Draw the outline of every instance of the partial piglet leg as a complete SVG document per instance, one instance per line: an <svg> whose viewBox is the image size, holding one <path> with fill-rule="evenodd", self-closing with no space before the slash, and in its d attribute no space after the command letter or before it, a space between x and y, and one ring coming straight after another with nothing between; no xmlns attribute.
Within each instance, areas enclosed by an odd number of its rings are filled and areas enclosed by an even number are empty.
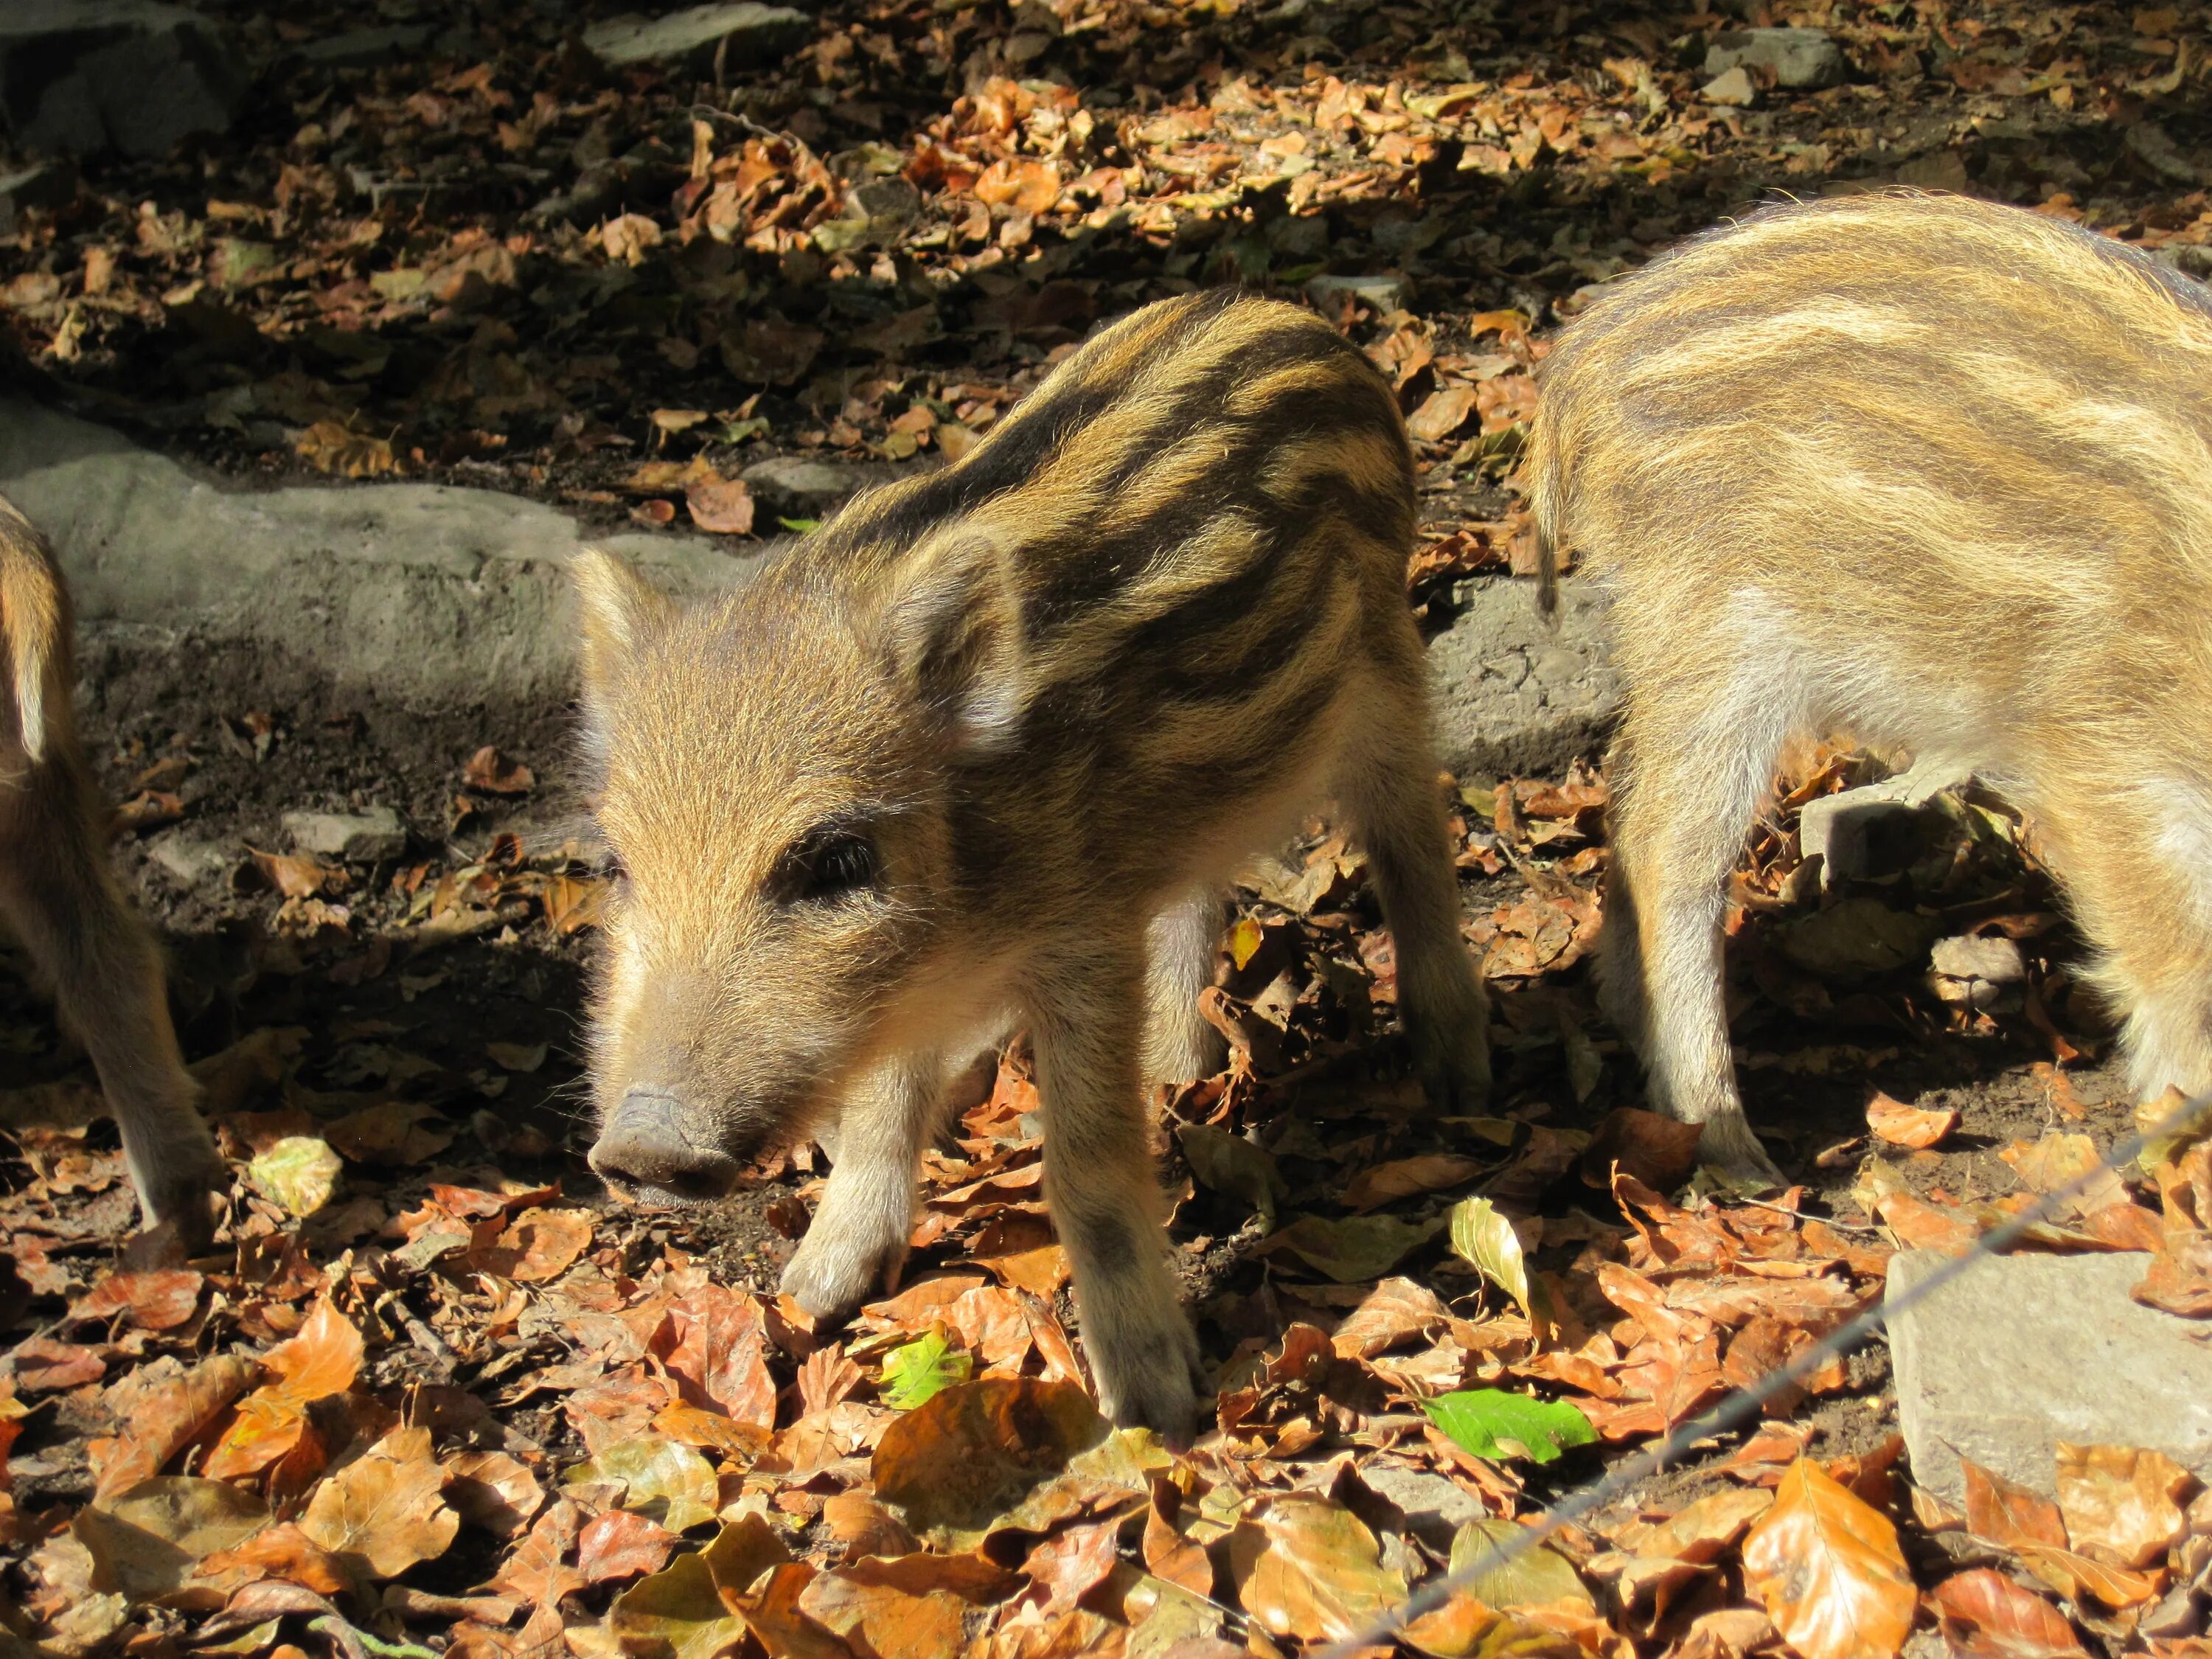
<svg viewBox="0 0 2212 1659"><path fill-rule="evenodd" d="M834 1163L825 1192L798 1250L786 1267L780 1286L811 1315L830 1319L849 1314L882 1290L895 1288L913 1231L918 1170L922 1150L935 1127L945 1081L940 1056L932 1054L893 1059L866 1075L842 1106L834 1137Z"/></svg>
<svg viewBox="0 0 2212 1659"><path fill-rule="evenodd" d="M1147 1011L1144 1076L1146 1084L1180 1084L1209 1077L1220 1069L1225 1053L1224 1039L1200 1013L1200 995L1211 986L1219 944L1224 908L1218 894L1202 886L1167 907L1155 917L1147 937Z"/></svg>
<svg viewBox="0 0 2212 1659"><path fill-rule="evenodd" d="M2095 980L2111 1006L2124 1015L2119 1043L2136 1100L2151 1101L2172 1085L2191 1096L2212 1090L2212 869L2206 861L2212 841L2203 793L2172 781L2098 775L2099 756L2051 757L2031 802L2079 926L2096 952Z"/></svg>
<svg viewBox="0 0 2212 1659"><path fill-rule="evenodd" d="M1771 775L1785 731L1778 705L1714 675L1631 702L1615 757L1611 818L1614 891L1629 901L1607 917L1607 930L1632 927L1634 938L1614 940L1606 957L1607 1005L1626 1013L1628 1036L1641 1042L1653 1108L1679 1120L1704 1124L1699 1158L1735 1176L1781 1183L1782 1178L1748 1125L1736 1088L1725 1012L1722 927L1725 885Z"/></svg>
<svg viewBox="0 0 2212 1659"><path fill-rule="evenodd" d="M1198 1346L1167 1262L1161 1196L1139 1075L1145 948L1141 937L1122 941L1084 939L1039 964L1025 995L1038 1064L1048 1202L1072 1267L1082 1335L1106 1413L1119 1425L1147 1426L1180 1443L1194 1430L1201 1374Z"/></svg>
<svg viewBox="0 0 2212 1659"><path fill-rule="evenodd" d="M1365 694L1340 756L1334 793L1353 836L1363 848L1395 950L1398 1005L1417 1070L1433 1099L1450 1111L1471 1110L1486 1098L1491 1084L1486 996L1461 927L1459 893L1435 762L1425 727L1419 644L1407 627L1405 642L1412 656L1396 651Z"/></svg>
<svg viewBox="0 0 2212 1659"><path fill-rule="evenodd" d="M228 1174L198 1109L199 1091L181 1062L167 1005L161 964L152 939L124 898L107 863L103 806L81 759L68 746L55 746L44 759L0 784L0 909L54 988L60 1016L89 1053L119 1127L125 1156L149 1226L171 1223L188 1250L203 1249L211 1237L215 1199L228 1185Z"/></svg>

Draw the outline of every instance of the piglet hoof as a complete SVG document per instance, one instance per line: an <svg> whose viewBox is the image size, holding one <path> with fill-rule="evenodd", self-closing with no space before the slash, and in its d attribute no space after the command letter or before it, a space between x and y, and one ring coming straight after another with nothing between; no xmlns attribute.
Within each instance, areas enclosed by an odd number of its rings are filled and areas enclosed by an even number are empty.
<svg viewBox="0 0 2212 1659"><path fill-rule="evenodd" d="M157 1161L155 1171L139 1187L145 1229L173 1238L179 1255L186 1257L204 1254L211 1247L216 1222L230 1182L229 1170L209 1140L170 1149Z"/></svg>
<svg viewBox="0 0 2212 1659"><path fill-rule="evenodd" d="M839 1323L882 1291L895 1287L907 1251L903 1235L891 1244L871 1246L848 1239L832 1241L817 1225L806 1237L782 1274L780 1288L817 1320Z"/></svg>
<svg viewBox="0 0 2212 1659"><path fill-rule="evenodd" d="M1788 1179L1769 1157L1740 1109L1714 1116L1705 1122L1698 1146L1698 1163L1717 1172L1731 1186L1747 1194L1788 1187Z"/></svg>
<svg viewBox="0 0 2212 1659"><path fill-rule="evenodd" d="M1486 1026L1479 1012L1456 1021L1416 1023L1410 1035L1415 1070L1429 1101L1445 1115L1468 1115L1483 1105L1491 1093L1492 1076Z"/></svg>
<svg viewBox="0 0 2212 1659"><path fill-rule="evenodd" d="M1118 1426L1152 1428L1170 1447L1182 1450L1190 1445L1200 1423L1200 1398L1208 1389L1206 1373L1194 1331L1178 1311L1170 1328L1144 1333L1121 1333L1115 1340L1087 1345L1098 1384L1101 1412Z"/></svg>

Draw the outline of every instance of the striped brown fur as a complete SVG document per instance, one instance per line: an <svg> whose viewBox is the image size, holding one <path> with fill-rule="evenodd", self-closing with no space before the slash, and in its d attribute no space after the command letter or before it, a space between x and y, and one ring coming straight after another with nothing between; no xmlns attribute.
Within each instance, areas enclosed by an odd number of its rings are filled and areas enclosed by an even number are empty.
<svg viewBox="0 0 2212 1659"><path fill-rule="evenodd" d="M106 862L107 811L76 739L72 712L71 613L61 575L40 534L5 498L0 498L0 914L52 985L61 1015L89 1053L120 1129L126 1157L149 1224L172 1224L188 1249L204 1244L211 1233L213 1199L228 1180L198 1108L199 1091L182 1065L168 1014L159 957L151 939L125 899Z"/></svg>
<svg viewBox="0 0 2212 1659"><path fill-rule="evenodd" d="M1214 959L1222 888L1238 865L1332 794L1364 842L1399 948L1401 1004L1419 1067L1446 1097L1472 1100L1488 1083L1482 996L1463 942L1425 724L1422 653L1402 597L1413 522L1410 461L1395 400L1358 352L1306 313L1218 294L1149 307L1091 340L959 463L863 496L731 596L679 614L604 555L582 559L588 740L604 772L599 823L624 872L595 1018L596 1165L618 1184L661 1195L721 1192L745 1153L830 1115L839 1155L822 1207L784 1282L813 1311L847 1311L898 1268L912 1221L915 1171L945 1072L1012 1021L1034 1033L1045 1107L1047 1177L1103 1396L1121 1419L1189 1429L1196 1351L1164 1262L1139 1074L1185 1079L1212 1069L1212 1039L1194 1006Z"/></svg>
<svg viewBox="0 0 2212 1659"><path fill-rule="evenodd" d="M2127 247L2029 212L1959 198L1895 194L1783 208L1692 242L1620 283L1568 329L1547 364L1532 464L1538 520L1551 545L1583 549L1610 591L1627 708L1615 748L1615 877L1604 967L1607 1002L1645 1054L1656 1104L1706 1126L1707 1152L1747 1169L1770 1169L1743 1119L1728 1050L1717 928L1724 880L1787 736L1844 730L1941 769L1972 770L2033 815L2124 1023L2124 1048L2138 1090L2212 1088L2212 294Z"/></svg>

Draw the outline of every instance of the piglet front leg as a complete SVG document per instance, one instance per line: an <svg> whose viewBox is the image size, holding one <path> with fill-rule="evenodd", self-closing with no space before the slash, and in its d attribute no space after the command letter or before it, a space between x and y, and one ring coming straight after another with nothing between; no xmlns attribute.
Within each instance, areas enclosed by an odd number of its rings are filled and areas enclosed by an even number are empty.
<svg viewBox="0 0 2212 1659"><path fill-rule="evenodd" d="M118 1122L126 1159L148 1226L171 1225L187 1253L206 1249L228 1175L199 1109L200 1091L183 1066L167 1009L161 957L143 921L131 910L106 864L101 804L75 746L64 743L25 774L0 786L0 908L52 984L61 1018L85 1045Z"/></svg>
<svg viewBox="0 0 2212 1659"><path fill-rule="evenodd" d="M1199 1348L1167 1262L1160 1194L1140 1085L1139 1058L1143 1044L1143 942L1137 939L1121 951L1102 952L1093 940L1079 959L1073 951L1041 965L1030 999L1043 1116L1047 1197L1052 1217L1071 1262L1083 1337L1104 1413L1120 1425L1151 1427L1174 1443L1187 1444L1197 1425L1204 1375Z"/></svg>
<svg viewBox="0 0 2212 1659"><path fill-rule="evenodd" d="M866 1075L843 1105L835 1129L834 1164L823 1197L796 1253L784 1271L781 1288L817 1318L837 1319L850 1314L880 1291L895 1288L912 1232L920 1154L935 1123L943 1087L942 1067L935 1055L895 1059Z"/></svg>

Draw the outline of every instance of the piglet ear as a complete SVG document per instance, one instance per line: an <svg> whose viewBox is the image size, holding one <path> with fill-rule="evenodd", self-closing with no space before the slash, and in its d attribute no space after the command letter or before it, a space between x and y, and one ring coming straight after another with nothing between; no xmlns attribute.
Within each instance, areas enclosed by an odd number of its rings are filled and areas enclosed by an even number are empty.
<svg viewBox="0 0 2212 1659"><path fill-rule="evenodd" d="M603 550L587 547L569 565L581 623L582 690L587 716L593 727L603 729L608 706L640 649L672 618L676 610L669 599L646 583L631 565Z"/></svg>
<svg viewBox="0 0 2212 1659"><path fill-rule="evenodd" d="M958 525L917 546L899 562L876 621L878 637L895 677L918 704L942 718L948 738L956 749L981 751L1004 747L1017 735L1026 699L1022 613L1012 541L1000 532L970 524Z"/></svg>

